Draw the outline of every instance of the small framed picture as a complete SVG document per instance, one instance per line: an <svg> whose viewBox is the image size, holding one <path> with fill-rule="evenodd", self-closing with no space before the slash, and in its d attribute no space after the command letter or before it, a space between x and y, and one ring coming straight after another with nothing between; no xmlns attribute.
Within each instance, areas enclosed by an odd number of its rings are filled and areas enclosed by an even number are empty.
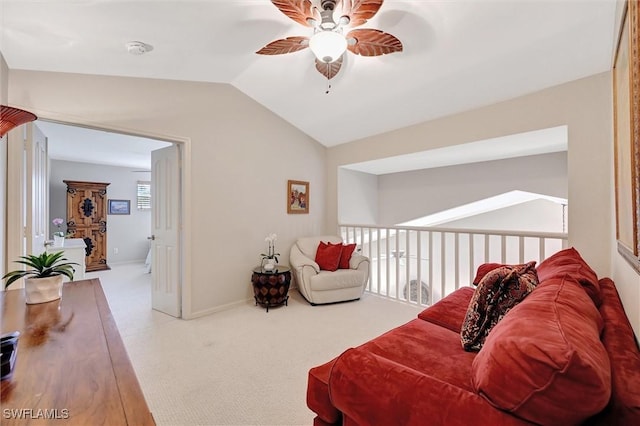
<svg viewBox="0 0 640 426"><path fill-rule="evenodd" d="M108 214L113 215L130 215L130 200L122 200L108 199Z"/></svg>
<svg viewBox="0 0 640 426"><path fill-rule="evenodd" d="M309 182L292 180L288 180L287 189L287 213L292 214L309 214Z"/></svg>

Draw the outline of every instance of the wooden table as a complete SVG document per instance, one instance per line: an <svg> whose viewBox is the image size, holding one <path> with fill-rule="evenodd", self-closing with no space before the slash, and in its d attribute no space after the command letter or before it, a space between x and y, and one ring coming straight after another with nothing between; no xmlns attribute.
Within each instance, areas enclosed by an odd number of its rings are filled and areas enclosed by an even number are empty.
<svg viewBox="0 0 640 426"><path fill-rule="evenodd" d="M21 332L13 378L1 382L0 411L0 425L155 425L149 410L113 318L99 280L92 279L65 283L61 300L35 305L25 305L24 289L0 292L1 334L17 330Z"/></svg>

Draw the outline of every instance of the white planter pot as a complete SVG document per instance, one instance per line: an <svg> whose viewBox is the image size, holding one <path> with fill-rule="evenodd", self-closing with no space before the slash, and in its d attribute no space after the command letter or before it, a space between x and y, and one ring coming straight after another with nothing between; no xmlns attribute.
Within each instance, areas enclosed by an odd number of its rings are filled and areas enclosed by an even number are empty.
<svg viewBox="0 0 640 426"><path fill-rule="evenodd" d="M63 247L64 245L65 238L64 236L60 236L54 235L54 247Z"/></svg>
<svg viewBox="0 0 640 426"><path fill-rule="evenodd" d="M36 304L48 302L55 300L60 299L62 294L63 278L62 274L49 277L41 278L25 278L25 288L26 304Z"/></svg>
<svg viewBox="0 0 640 426"><path fill-rule="evenodd" d="M275 269L276 263L275 259L266 259L263 268L266 271L271 271Z"/></svg>

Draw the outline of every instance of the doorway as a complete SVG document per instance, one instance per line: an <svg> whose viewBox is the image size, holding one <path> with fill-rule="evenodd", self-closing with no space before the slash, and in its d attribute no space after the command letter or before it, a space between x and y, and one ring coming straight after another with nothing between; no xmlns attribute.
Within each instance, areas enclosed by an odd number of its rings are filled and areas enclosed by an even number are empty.
<svg viewBox="0 0 640 426"><path fill-rule="evenodd" d="M54 217L66 217L66 189L55 167L66 168L66 178L80 180L97 181L101 171L112 170L103 180L114 181L113 185L107 191L106 198L130 201L130 213L125 216L117 215L107 216L108 228L108 254L113 260L131 261L132 257L145 259L149 249L152 232L150 224L151 211L138 211L135 190L137 181L151 181L151 152L173 145L182 154L176 159L179 185L175 185L175 193L171 195L171 200L177 201L179 217L184 218L184 201L189 191L188 182L182 177L188 169L189 140L134 134L116 129L87 127L68 122L50 121L42 118L35 123L48 138L52 180L51 191L51 203L46 207L50 214L50 220ZM171 314L178 317L189 317L188 300L189 289L184 288L189 281L186 277L189 273L186 263L180 262L179 272L176 276L177 296L177 306L187 308L174 310ZM177 250L184 259L184 247L189 239L188 226L181 226L176 229L180 234ZM124 240L135 233L137 228L136 242ZM117 189L116 181L120 182L121 188ZM158 197L167 196L162 191ZM137 226L144 223L145 216L147 225ZM164 286L167 281L161 278ZM115 232L119 227L120 235Z"/></svg>

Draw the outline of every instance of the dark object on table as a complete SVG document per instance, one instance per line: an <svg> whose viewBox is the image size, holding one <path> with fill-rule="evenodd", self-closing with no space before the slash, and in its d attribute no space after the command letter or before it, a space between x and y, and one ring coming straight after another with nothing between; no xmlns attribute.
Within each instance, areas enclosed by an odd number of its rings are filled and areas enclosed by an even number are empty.
<svg viewBox="0 0 640 426"><path fill-rule="evenodd" d="M10 379L13 374L16 361L18 345L18 340L20 335L20 331L14 331L0 336L0 353L1 375L0 380Z"/></svg>

